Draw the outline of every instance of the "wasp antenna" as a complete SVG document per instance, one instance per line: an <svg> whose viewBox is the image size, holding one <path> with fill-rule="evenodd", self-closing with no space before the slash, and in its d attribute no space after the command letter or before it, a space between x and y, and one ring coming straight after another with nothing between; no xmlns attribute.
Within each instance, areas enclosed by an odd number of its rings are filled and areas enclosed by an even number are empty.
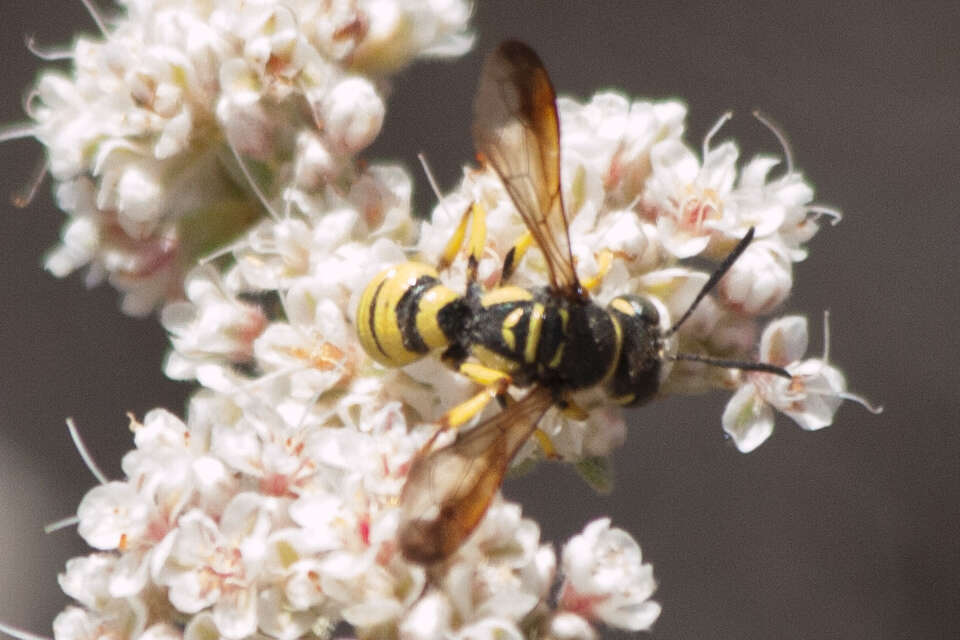
<svg viewBox="0 0 960 640"><path fill-rule="evenodd" d="M678 361L688 361L699 362L713 366L748 371L758 371L772 374L791 379L792 375L785 369L768 363L760 362L752 362L720 359L694 354L679 353L667 357L671 360Z"/></svg>
<svg viewBox="0 0 960 640"><path fill-rule="evenodd" d="M755 228L751 227L730 253L724 259L717 267L701 289L692 303L677 322L664 334L665 338L674 334L679 328L690 316L705 296L711 291L739 257L743 253L754 237Z"/></svg>

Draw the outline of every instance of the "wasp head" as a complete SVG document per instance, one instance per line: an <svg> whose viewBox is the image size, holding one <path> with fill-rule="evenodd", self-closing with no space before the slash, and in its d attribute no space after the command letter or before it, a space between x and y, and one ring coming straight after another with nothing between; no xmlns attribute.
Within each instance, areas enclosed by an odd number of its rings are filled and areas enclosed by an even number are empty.
<svg viewBox="0 0 960 640"><path fill-rule="evenodd" d="M648 298L634 295L622 295L613 299L608 306L608 311L621 327L621 349L614 373L607 384L607 393L618 403L627 406L637 406L649 401L659 388L663 363L663 343L660 314L654 302Z"/></svg>

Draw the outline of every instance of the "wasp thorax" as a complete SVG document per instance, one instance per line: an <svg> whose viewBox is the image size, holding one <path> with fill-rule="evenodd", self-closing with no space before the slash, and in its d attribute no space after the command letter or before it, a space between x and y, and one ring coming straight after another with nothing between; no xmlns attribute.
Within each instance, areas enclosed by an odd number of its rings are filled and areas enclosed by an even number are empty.
<svg viewBox="0 0 960 640"><path fill-rule="evenodd" d="M633 295L623 295L615 298L608 304L608 310L620 325L622 337L621 349L615 371L607 384L607 392L619 404L633 406L645 403L656 393L659 385L662 362L661 353L661 342L660 315L654 303L646 298Z"/></svg>
<svg viewBox="0 0 960 640"><path fill-rule="evenodd" d="M440 282L436 270L422 263L408 262L384 270L366 286L357 308L356 326L361 345L372 358L387 366L398 367L415 361L431 351L448 345L450 328L443 326L445 314L441 311L462 298Z"/></svg>

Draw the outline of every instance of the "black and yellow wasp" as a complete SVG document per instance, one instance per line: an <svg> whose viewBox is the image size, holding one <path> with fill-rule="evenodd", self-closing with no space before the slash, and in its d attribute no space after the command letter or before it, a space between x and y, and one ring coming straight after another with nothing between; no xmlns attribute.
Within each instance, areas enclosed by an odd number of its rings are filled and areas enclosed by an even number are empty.
<svg viewBox="0 0 960 640"><path fill-rule="evenodd" d="M413 261L384 270L368 285L358 305L356 325L362 345L371 357L388 366L402 366L443 348L443 361L484 386L484 390L446 414L438 431L465 423L496 397L506 407L495 416L460 434L449 445L438 445L434 436L414 458L401 497L400 547L407 559L426 564L442 561L455 551L479 523L502 481L510 461L535 430L540 419L552 405L583 414L572 399L576 391L601 390L614 402L631 407L648 402L658 389L666 360L695 359L718 365L788 374L772 365L723 361L667 352L670 337L751 241L752 229L714 273L688 311L670 328L664 331L655 303L639 295L620 295L604 307L594 303L576 275L561 192L559 127L554 90L541 60L527 45L514 41L503 42L484 65L474 106L473 136L479 157L498 175L529 231L506 256L500 285L486 292L477 280L477 264L485 239L482 207L474 204L464 215L440 262L448 265L464 243L468 218L472 220L468 249L468 282L464 296L441 284L435 268ZM549 274L549 285L530 289L504 284L531 239L544 255ZM507 394L510 385L533 388L516 402ZM541 445L549 452L549 441L544 438Z"/></svg>

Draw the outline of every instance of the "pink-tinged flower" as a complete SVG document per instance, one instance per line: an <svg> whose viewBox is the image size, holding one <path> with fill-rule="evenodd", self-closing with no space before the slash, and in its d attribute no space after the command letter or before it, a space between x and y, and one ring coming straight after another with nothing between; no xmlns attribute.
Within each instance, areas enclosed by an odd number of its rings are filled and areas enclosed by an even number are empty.
<svg viewBox="0 0 960 640"><path fill-rule="evenodd" d="M653 171L645 192L643 202L645 208L654 213L656 224L664 246L677 258L688 258L702 253L710 242L711 234L718 230L727 231L723 224L725 202L729 197L735 181L738 150L733 143L727 142L711 150L706 143L702 166L693 151L678 140L670 139L659 143L652 149L651 156Z"/></svg>
<svg viewBox="0 0 960 640"><path fill-rule="evenodd" d="M185 284L185 291L188 301L171 303L162 310L161 322L170 334L173 349L168 356L164 369L166 374L173 379L199 378L205 385L204 378L224 378L223 367L246 363L252 358L254 341L267 327L267 317L261 308L240 300L226 288L217 272L211 266L200 266L188 275ZM213 368L218 371L205 374L206 368Z"/></svg>
<svg viewBox="0 0 960 640"><path fill-rule="evenodd" d="M774 422L774 409L786 414L805 430L817 430L832 424L834 414L844 400L852 400L875 412L880 412L861 397L847 392L846 381L842 373L828 362L828 343L822 358L801 360L806 352L808 343L807 319L801 316L786 316L770 323L764 331L761 340L759 360L783 367L792 375L792 379L761 372L747 372L744 383L730 399L723 414L723 429L731 436L739 450L746 453L755 449L772 434Z"/></svg>
<svg viewBox="0 0 960 640"><path fill-rule="evenodd" d="M651 565L643 564L639 544L623 529L610 528L610 518L600 518L587 525L582 534L575 536L564 547L562 554L562 570L566 578L559 594L558 609L576 614L587 620L602 622L610 626L636 631L650 629L660 614L661 606L650 599L656 587Z"/></svg>
<svg viewBox="0 0 960 640"><path fill-rule="evenodd" d="M236 640L251 635L257 630L257 580L263 567L267 537L278 520L280 504L277 500L251 493L240 493L228 505L218 523L199 510L191 510L179 519L176 529L170 533L157 550L152 563L153 580L159 585L167 587L171 604L183 613L194 614L210 607L219 634Z"/></svg>
<svg viewBox="0 0 960 640"><path fill-rule="evenodd" d="M595 640L597 637L597 631L588 621L579 615L568 611L559 611L550 618L548 627L545 636L557 640Z"/></svg>

